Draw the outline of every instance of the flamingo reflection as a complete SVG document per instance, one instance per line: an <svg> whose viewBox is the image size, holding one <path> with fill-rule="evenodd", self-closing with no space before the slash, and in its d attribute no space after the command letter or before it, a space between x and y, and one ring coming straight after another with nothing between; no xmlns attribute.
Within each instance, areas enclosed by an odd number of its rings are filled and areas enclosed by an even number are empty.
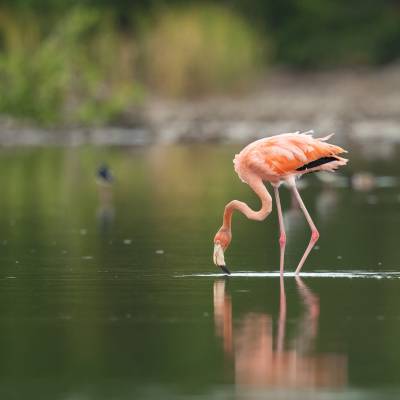
<svg viewBox="0 0 400 400"><path fill-rule="evenodd" d="M340 355L327 353L317 354L313 349L313 345L317 336L319 313L319 299L305 284L298 276L296 282L305 310L297 326L298 331L293 340L286 344L286 314L287 310L284 278L280 278L280 307L276 337L274 338L272 317L265 313L247 313L237 324L232 322L232 305L231 296L227 293L225 280L218 280L214 282L214 311L216 335L222 338L225 353L230 355L234 363L235 379L236 385L243 386L279 388L336 388L345 386L347 382L347 360L345 355Z"/></svg>

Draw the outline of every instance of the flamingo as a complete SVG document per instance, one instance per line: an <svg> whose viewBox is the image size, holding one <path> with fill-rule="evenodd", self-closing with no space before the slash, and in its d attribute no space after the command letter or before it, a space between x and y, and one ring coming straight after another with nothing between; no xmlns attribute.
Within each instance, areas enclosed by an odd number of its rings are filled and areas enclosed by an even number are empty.
<svg viewBox="0 0 400 400"><path fill-rule="evenodd" d="M285 133L261 139L247 145L233 160L235 170L242 182L247 183L260 199L262 208L258 211L252 210L246 203L236 200L229 202L225 207L222 225L214 237L214 245L213 260L215 265L223 270L227 274L231 274L225 263L224 254L232 239L231 226L233 211L238 210L249 219L260 221L264 220L272 211L272 199L264 184L264 180L270 182L273 188L276 202L280 232L279 240L280 250L280 276L284 271L284 258L286 242L286 236L279 194L279 187L283 181L288 185L301 209L311 230L311 236L310 241L294 273L299 274L310 252L319 238L319 233L296 187L296 179L307 173L324 170L333 171L346 164L348 160L339 156L339 154L348 152L340 147L326 142L334 135L332 134L322 138L314 138L311 131L301 133L299 132Z"/></svg>

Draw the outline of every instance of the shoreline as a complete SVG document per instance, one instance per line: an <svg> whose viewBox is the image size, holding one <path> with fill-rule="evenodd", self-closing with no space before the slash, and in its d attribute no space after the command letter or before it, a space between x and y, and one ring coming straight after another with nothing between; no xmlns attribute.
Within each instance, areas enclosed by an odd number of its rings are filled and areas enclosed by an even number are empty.
<svg viewBox="0 0 400 400"><path fill-rule="evenodd" d="M157 98L149 99L146 104L128 114L134 115L134 127L127 126L52 128L48 129L35 127L7 118L0 119L0 145L5 147L16 146L76 146L85 144L112 146L140 146L156 144L193 143L245 143L266 136L286 132L314 130L317 137L336 132L335 141L339 144L356 144L365 142L377 144L385 142L386 146L400 145L400 66L394 66L383 69L354 72L344 71L309 73L272 72L265 81L252 90L241 95L227 96L216 96L195 100L165 100Z"/></svg>

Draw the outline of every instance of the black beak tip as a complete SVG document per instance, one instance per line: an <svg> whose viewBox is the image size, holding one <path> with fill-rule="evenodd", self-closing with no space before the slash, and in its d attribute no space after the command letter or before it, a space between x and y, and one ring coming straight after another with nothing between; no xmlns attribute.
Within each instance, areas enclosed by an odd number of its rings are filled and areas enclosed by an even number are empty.
<svg viewBox="0 0 400 400"><path fill-rule="evenodd" d="M231 273L229 269L225 266L223 265L219 265L219 266L227 275L231 275Z"/></svg>

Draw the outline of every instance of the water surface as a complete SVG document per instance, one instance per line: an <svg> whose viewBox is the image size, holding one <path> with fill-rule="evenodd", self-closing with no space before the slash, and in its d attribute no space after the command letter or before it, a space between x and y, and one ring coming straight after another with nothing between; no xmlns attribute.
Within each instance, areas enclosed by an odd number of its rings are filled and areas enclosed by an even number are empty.
<svg viewBox="0 0 400 400"><path fill-rule="evenodd" d="M400 191L395 160L366 161L355 153L350 164L333 180L313 175L301 180L301 192L322 237L306 262L303 278L295 280L292 273L310 238L307 224L285 188L281 190L288 236L285 279L281 282L277 273L279 263L278 224L275 210L265 222L248 221L241 215L234 215L232 245L226 256L234 276L226 278L211 264L212 238L220 224L224 205L233 198L248 202L254 209L260 206L256 196L235 175L231 161L237 148L221 146L185 146L164 148L86 148L1 150L0 157L0 177L3 191L0 200L0 391L2 399L226 399L230 398L297 399L392 399L400 395L400 279L400 259L398 229L400 225ZM110 166L116 179L112 185L99 185L95 178L95 170L104 162Z"/></svg>

